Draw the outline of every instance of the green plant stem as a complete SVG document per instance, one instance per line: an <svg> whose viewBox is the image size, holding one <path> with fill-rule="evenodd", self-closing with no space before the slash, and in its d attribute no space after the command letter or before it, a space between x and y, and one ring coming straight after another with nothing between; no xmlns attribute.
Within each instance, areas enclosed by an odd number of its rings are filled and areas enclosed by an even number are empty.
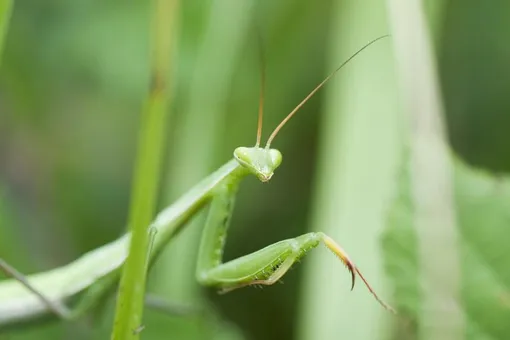
<svg viewBox="0 0 510 340"><path fill-rule="evenodd" d="M5 38L6 37L9 24L12 11L12 1L10 0L0 0L0 62L3 50Z"/></svg>
<svg viewBox="0 0 510 340"><path fill-rule="evenodd" d="M136 164L133 182L131 204L129 215L129 225L132 232L128 257L122 272L121 278L112 339L139 339L139 333L135 331L142 325L143 303L145 294L147 258L149 247L149 236L148 227L153 217L157 195L163 146L165 121L168 104L168 76L171 53L171 41L174 15L177 9L177 0L154 0L152 4L153 8L152 54L150 87L144 110L142 112Z"/></svg>
<svg viewBox="0 0 510 340"><path fill-rule="evenodd" d="M410 130L411 160L410 165L412 197L415 209L414 222L417 234L420 275L419 279L423 303L420 316L419 338L428 339L464 339L463 311L459 309L461 278L459 239L454 202L451 159L443 119L443 111L435 60L432 51L428 28L425 19L422 0L387 0L398 71L402 91L403 106L410 118Z"/></svg>
<svg viewBox="0 0 510 340"><path fill-rule="evenodd" d="M180 114L179 124L175 131L170 152L168 173L163 200L169 204L213 170L217 164L215 160L217 150L225 137L224 124L228 110L227 105L233 74L238 63L249 26L250 4L236 0L223 0L210 3L204 30L189 79L189 94L183 98ZM214 313L208 306L207 299L195 277L197 254L200 238L206 215L205 209L195 217L177 237L175 242L163 251L151 274L148 290L175 302L192 305ZM164 315L158 315L150 320L158 320L157 326L147 330L147 334L162 336L170 331L176 338L211 339L213 327L215 332L231 333L230 338L240 338L234 335L236 330L223 324L214 325L206 324L202 318L175 319ZM235 15L225 15L225 13L235 13Z"/></svg>

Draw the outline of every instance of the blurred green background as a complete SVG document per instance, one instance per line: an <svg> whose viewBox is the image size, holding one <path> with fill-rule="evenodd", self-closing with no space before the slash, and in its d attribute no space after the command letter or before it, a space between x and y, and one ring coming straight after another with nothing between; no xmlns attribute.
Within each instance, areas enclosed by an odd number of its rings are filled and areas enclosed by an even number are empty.
<svg viewBox="0 0 510 340"><path fill-rule="evenodd" d="M0 66L0 255L25 274L44 270L68 263L88 251L116 239L125 229L140 110L148 87L150 9L146 1L127 3L84 0L15 1ZM329 72L369 40L389 32L385 3L378 1L307 1L303 0L257 1L220 0L216 1L181 1L173 62L171 108L159 208L165 207L197 181L230 159L235 146L251 146L255 141L260 70L256 30L261 32L266 61L267 84L263 141L280 120ZM380 245L388 210L395 192L405 123L401 116L391 39L386 39L367 49L301 110L272 144L283 152L283 163L268 185L249 177L241 186L224 256L231 259L259 249L271 243L312 230L327 230L344 246L384 300L401 307L397 289L383 260L400 254ZM143 339L417 339L420 318L413 313L413 303L398 317L388 315L360 284L354 293L349 292L349 274L325 249L316 250L284 278L284 283L262 289L246 288L222 296L194 284L194 259L203 213L168 248L149 275L149 289L167 299L208 308L214 316L205 321L194 317L165 316L146 309ZM491 171L484 180L498 182L510 168L510 42L509 1L431 0L424 2L437 57L450 142L456 152L471 165ZM497 310L466 294L468 324L478 330L465 332L471 339L504 339L510 330L501 319L510 313L510 259L501 242L510 238L506 206L495 200L501 207L489 216L502 216L496 227L490 229L483 208L477 218L466 218L480 234L468 240L471 246L481 245L475 257L483 260L480 268L495 274L501 293ZM0 339L107 339L113 304L110 300L105 309L71 324L52 323L0 334ZM498 234L500 247L477 241L491 238L483 232ZM473 279L472 287L491 292L491 287ZM487 310L495 312L491 320L478 319ZM500 251L484 256L487 248Z"/></svg>

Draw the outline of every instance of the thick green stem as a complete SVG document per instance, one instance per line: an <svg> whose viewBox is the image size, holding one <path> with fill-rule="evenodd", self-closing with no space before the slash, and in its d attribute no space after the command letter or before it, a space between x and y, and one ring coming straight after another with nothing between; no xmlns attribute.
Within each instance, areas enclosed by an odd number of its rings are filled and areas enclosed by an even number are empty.
<svg viewBox="0 0 510 340"><path fill-rule="evenodd" d="M415 208L414 223L416 228L421 275L420 280L424 305L421 309L419 333L421 339L464 339L464 316L459 307L461 288L460 250L458 246L459 237L456 219L452 179L452 163L443 121L443 110L435 59L431 49L430 34L425 19L422 0L388 0L397 65L402 91L403 106L410 116L411 165L411 190Z"/></svg>
<svg viewBox="0 0 510 340"><path fill-rule="evenodd" d="M385 292L384 277L378 237L384 228L386 205L392 195L392 180L397 168L399 141L396 87L390 50L391 37L378 42L364 51L340 72L324 90L327 97L321 129L320 151L312 219L312 230L325 232L342 245L383 300L387 300L390 295ZM302 293L301 318L298 323L299 339L379 339L384 332L383 318L391 315L377 303L366 289L359 283L351 293L348 273L326 251L307 259L306 272ZM360 47L372 39L388 33L383 3L379 1L351 1L338 1L332 16L331 50L328 69L333 69Z"/></svg>
<svg viewBox="0 0 510 340"><path fill-rule="evenodd" d="M168 104L168 76L171 56L171 44L173 21L177 7L177 0L153 0L153 47L152 51L150 87L142 115L135 172L134 173L129 221L129 225L132 232L128 257L121 278L112 339L138 339L139 335L137 331L142 323L143 308L146 280L146 261L149 248L149 236L148 227L153 217L157 195L163 146L165 121Z"/></svg>

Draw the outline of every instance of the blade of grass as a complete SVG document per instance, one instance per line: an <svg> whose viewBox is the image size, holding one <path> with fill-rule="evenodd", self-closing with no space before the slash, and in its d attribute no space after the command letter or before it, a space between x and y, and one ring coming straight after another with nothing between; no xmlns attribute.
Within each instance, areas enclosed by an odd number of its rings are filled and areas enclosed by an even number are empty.
<svg viewBox="0 0 510 340"><path fill-rule="evenodd" d="M397 66L402 93L403 106L410 116L411 172L411 189L415 212L414 221L416 228L420 275L419 279L423 303L420 317L419 338L428 339L464 339L464 313L459 309L461 277L459 239L452 189L452 167L443 119L443 111L436 65L432 50L422 2L418 0L388 0L387 4L390 16Z"/></svg>
<svg viewBox="0 0 510 340"><path fill-rule="evenodd" d="M398 125L399 117L397 108L396 87L389 38L377 43L355 58L332 82L325 90L327 101L321 129L320 153L311 223L313 230L323 231L340 242L382 298L387 300L379 241L379 237L384 225L386 205L392 195L392 179L397 170L397 161L400 147ZM307 259L299 323L299 340L322 339L374 339L383 338L385 333L384 317L391 317L373 298L362 285L358 285L353 292L349 291L349 276L328 252L322 252ZM334 8L329 68L333 69L363 44L376 37L388 33L383 3L376 1L346 1Z"/></svg>
<svg viewBox="0 0 510 340"><path fill-rule="evenodd" d="M10 0L0 0L0 62L2 55L5 38L7 34L9 24L12 11L12 1Z"/></svg>
<svg viewBox="0 0 510 340"><path fill-rule="evenodd" d="M137 156L133 181L131 203L128 222L132 233L128 257L124 266L121 278L114 325L112 333L112 339L139 339L139 333L135 331L142 325L143 306L146 280L146 262L149 246L149 238L148 227L153 217L157 195L163 146L163 139L169 96L168 82L169 66L171 62L171 53L172 31L178 7L178 0L153 0L153 15L152 20L153 28L152 32L153 46L151 58L150 87L144 110L142 111L140 132L138 144Z"/></svg>

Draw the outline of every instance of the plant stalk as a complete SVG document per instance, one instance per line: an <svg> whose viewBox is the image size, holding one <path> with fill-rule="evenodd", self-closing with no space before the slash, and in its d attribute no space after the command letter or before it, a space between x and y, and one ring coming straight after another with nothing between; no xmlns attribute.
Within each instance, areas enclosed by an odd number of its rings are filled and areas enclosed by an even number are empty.
<svg viewBox="0 0 510 340"><path fill-rule="evenodd" d="M131 202L128 221L132 234L128 257L122 271L114 325L111 339L138 339L142 322L146 281L147 259L150 246L150 240L148 227L153 217L157 198L164 137L169 98L169 82L168 77L171 60L172 30L178 7L178 0L153 0L152 5L152 40L150 82L149 92L142 112L137 155L133 180Z"/></svg>
<svg viewBox="0 0 510 340"><path fill-rule="evenodd" d="M419 265L421 273L420 280L424 305L421 309L419 332L419 339L447 339L452 340L464 338L464 316L459 307L461 284L460 250L458 243L459 238L455 210L452 178L453 174L452 165L443 119L443 110L436 65L429 32L425 18L422 0L388 0L387 4L391 20L392 33L404 108L410 117L411 171L411 190L415 208L414 224L417 232Z"/></svg>
<svg viewBox="0 0 510 340"><path fill-rule="evenodd" d="M398 157L400 149L400 139L398 105L390 38L379 41L354 58L324 89L325 99L325 109L321 124L320 136L320 149L311 222L311 228L315 231L323 231L340 243L363 273L382 300L388 301L389 295L385 290L385 285L379 237L384 227L386 206L392 196L392 181L398 169ZM350 292L350 277L329 252L321 252L307 259L302 294L298 332L300 340L323 339L382 339L387 330L385 320L390 314L380 306L358 280L355 290ZM348 1L336 1L336 7L332 12L332 29L328 70L334 69L362 45L377 37L388 33L384 4L379 1Z"/></svg>

